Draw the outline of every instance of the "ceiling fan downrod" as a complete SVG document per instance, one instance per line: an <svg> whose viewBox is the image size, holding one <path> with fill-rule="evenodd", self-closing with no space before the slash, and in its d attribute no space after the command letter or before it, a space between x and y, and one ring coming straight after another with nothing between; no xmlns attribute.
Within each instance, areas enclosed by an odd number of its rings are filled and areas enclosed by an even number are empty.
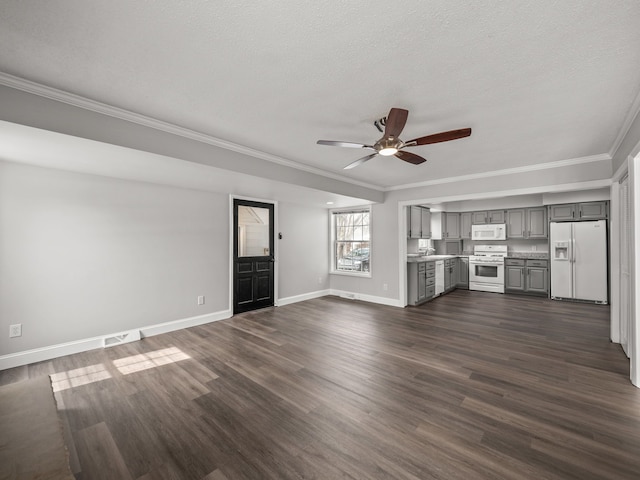
<svg viewBox="0 0 640 480"><path fill-rule="evenodd" d="M386 116L374 121L374 125L379 131L379 132L383 133L384 131L383 127L386 125L387 118Z"/></svg>

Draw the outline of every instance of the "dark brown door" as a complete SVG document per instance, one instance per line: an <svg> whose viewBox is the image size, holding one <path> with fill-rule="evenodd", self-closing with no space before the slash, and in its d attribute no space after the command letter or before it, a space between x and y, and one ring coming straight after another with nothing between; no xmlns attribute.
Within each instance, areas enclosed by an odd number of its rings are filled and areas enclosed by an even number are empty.
<svg viewBox="0 0 640 480"><path fill-rule="evenodd" d="M234 199L234 314L274 305L274 204L238 199Z"/></svg>

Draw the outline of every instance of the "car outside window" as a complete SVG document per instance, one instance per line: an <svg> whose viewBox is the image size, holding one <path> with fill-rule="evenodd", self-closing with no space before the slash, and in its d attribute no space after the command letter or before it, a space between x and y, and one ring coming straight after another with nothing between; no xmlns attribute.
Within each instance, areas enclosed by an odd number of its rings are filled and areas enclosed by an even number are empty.
<svg viewBox="0 0 640 480"><path fill-rule="evenodd" d="M333 248L332 271L336 273L340 272L366 275L370 274L370 254L371 250L370 229L371 209L366 209L332 212L332 242Z"/></svg>

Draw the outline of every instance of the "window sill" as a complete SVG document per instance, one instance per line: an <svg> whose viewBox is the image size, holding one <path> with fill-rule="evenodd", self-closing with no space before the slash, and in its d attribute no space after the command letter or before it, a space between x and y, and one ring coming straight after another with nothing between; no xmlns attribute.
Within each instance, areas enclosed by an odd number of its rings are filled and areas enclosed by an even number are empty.
<svg viewBox="0 0 640 480"><path fill-rule="evenodd" d="M360 272L340 271L335 270L330 272L331 275L336 275L347 276L365 278L372 278L371 272Z"/></svg>

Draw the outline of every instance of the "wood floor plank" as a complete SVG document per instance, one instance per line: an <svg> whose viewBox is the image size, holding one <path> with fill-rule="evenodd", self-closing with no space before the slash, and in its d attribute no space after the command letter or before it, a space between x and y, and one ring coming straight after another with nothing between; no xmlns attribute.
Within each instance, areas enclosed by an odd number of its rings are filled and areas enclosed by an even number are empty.
<svg viewBox="0 0 640 480"><path fill-rule="evenodd" d="M619 346L609 342L609 307L472 291L455 291L422 306L403 309L329 297L237 315L230 319L148 338L142 341L74 355L0 373L0 384L18 382L37 374L47 373L69 385L56 393L81 465L77 480L108 478L222 480L265 479L436 479L440 480L473 479L640 479L640 391L629 383L629 363Z"/></svg>
<svg viewBox="0 0 640 480"><path fill-rule="evenodd" d="M118 447L114 441L106 424L102 422L81 430L75 433L74 440L80 460L82 476L83 479L102 480L116 479L129 480L133 479L121 455Z"/></svg>

